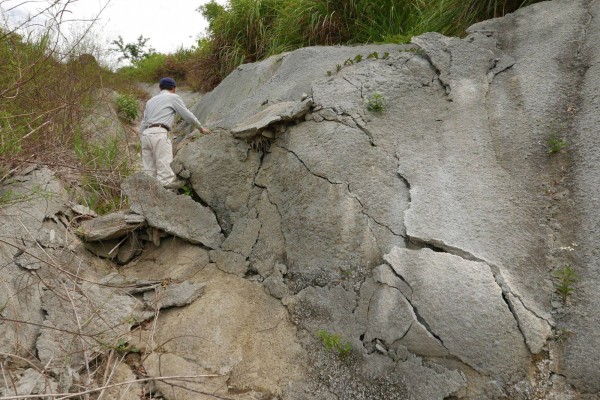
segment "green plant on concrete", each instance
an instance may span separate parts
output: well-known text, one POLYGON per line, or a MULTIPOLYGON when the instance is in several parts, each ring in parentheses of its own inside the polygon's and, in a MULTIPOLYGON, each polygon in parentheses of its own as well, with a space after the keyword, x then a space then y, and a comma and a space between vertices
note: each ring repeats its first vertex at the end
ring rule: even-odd
POLYGON ((563 303, 566 303, 567 299, 575 290, 574 286, 579 278, 570 265, 567 265, 562 268, 554 272, 553 276, 555 280, 555 287, 556 291, 561 297, 563 303))
POLYGON ((137 118, 138 114, 139 107, 137 99, 129 95, 123 94, 118 94, 116 101, 118 113, 127 121, 132 122, 137 118))
POLYGON ((367 58, 368 59, 379 59, 379 55, 377 51, 374 51, 368 55, 367 58))
POLYGON ((348 356, 351 352, 352 348, 351 344, 347 342, 343 342, 338 334, 333 334, 325 330, 318 330, 317 335, 323 345, 327 351, 333 351, 344 357, 348 356))
POLYGON ((361 54, 358 54, 354 57, 354 61, 357 63, 361 62, 363 57, 362 56, 361 54))
POLYGON ((369 111, 376 112, 383 112, 385 109, 385 104, 384 99, 382 95, 376 92, 372 94, 371 94, 367 102, 367 108, 369 111))
POLYGON ((336 66, 336 72, 340 72, 342 68, 342 65, 338 64, 336 66))
POLYGON ((548 139, 548 144, 549 148, 548 152, 551 154, 557 153, 567 146, 567 144, 566 140, 557 133, 553 132, 549 134, 548 139))

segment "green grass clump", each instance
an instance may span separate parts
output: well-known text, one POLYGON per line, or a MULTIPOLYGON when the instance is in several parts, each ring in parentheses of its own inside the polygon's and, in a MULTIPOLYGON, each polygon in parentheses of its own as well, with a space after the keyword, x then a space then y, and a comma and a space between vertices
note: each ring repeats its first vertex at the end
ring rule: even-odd
POLYGON ((548 153, 553 154, 560 152, 561 150, 567 146, 567 144, 566 140, 557 133, 556 132, 552 132, 548 137, 548 153))
POLYGON ((320 330, 317 332, 317 336, 327 351, 334 351, 344 358, 351 354, 352 348, 351 344, 347 342, 343 342, 338 334, 333 334, 325 330, 320 330))

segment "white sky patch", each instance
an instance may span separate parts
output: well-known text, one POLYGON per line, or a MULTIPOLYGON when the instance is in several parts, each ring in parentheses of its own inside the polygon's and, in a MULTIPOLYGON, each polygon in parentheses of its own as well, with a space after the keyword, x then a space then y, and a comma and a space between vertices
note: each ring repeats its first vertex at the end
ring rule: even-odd
MULTIPOLYGON (((189 48, 195 45, 199 37, 205 33, 208 23, 196 9, 209 1, 208 0, 71 0, 67 8, 70 13, 64 17, 74 20, 86 20, 95 19, 104 7, 96 28, 98 39, 107 43, 122 36, 125 43, 134 42, 141 35, 150 39, 147 45, 162 53, 174 53, 179 47, 189 48)), ((28 14, 35 15, 37 10, 45 9, 53 1, 43 0, 0 0, 0 6, 4 11, 14 8, 8 13, 2 13, 8 16, 13 24, 28 14)), ((225 5, 228 0, 217 0, 220 4, 225 5)))

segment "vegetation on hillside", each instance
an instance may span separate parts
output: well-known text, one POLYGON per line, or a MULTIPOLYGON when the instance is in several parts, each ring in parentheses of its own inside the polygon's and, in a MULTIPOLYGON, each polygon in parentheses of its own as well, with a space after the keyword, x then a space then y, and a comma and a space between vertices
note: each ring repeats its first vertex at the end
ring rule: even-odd
POLYGON ((103 94, 107 97, 112 91, 106 89, 117 88, 122 92, 134 91, 134 87, 97 62, 98 51, 89 26, 73 37, 73 27, 65 28, 62 16, 72 2, 68 0, 54 1, 44 12, 25 21, 18 29, 9 24, 10 20, 4 13, 0 25, 0 113, 0 182, 9 177, 12 171, 22 166, 38 163, 54 166, 56 170, 76 181, 87 182, 85 189, 88 193, 80 200, 85 203, 86 197, 91 196, 98 207, 120 203, 119 181, 129 168, 124 152, 126 146, 111 146, 114 140, 96 129, 94 110, 103 94), (44 28, 35 17, 45 19, 44 28))
POLYGON ((431 31, 435 31, 448 35, 464 35, 467 27, 478 21, 500 16, 541 0, 325 0, 229 0, 225 8, 213 0, 198 9, 209 22, 206 37, 199 42, 196 48, 189 50, 182 49, 171 55, 154 54, 126 71, 132 76, 144 79, 155 80, 167 74, 185 80, 195 89, 205 91, 211 90, 235 68, 243 63, 258 61, 271 55, 307 46, 322 45, 369 43, 408 43, 412 36, 431 31))

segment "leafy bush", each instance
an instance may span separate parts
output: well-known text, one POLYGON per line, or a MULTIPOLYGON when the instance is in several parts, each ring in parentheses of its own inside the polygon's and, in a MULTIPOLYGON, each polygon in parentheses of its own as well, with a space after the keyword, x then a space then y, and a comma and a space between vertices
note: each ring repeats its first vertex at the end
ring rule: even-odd
POLYGON ((139 110, 139 105, 137 99, 129 95, 123 94, 119 94, 116 99, 117 109, 119 114, 125 119, 130 122, 133 122, 137 118, 139 110))

